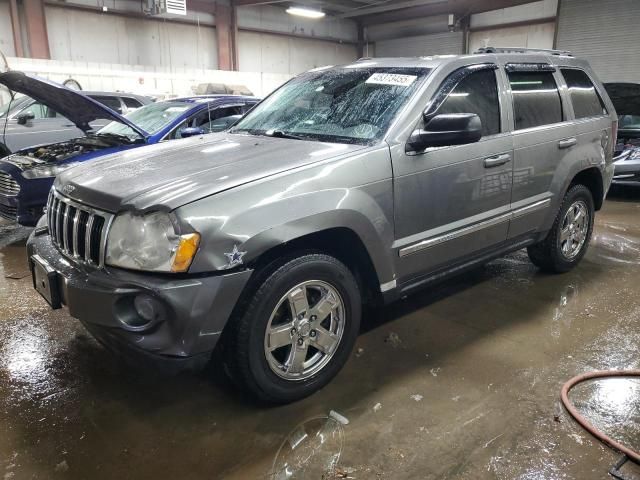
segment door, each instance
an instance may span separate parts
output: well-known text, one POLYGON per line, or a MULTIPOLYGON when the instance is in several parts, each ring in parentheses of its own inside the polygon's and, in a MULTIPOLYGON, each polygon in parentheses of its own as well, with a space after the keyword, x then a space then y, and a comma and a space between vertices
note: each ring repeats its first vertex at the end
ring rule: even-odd
POLYGON ((6 145, 13 152, 25 148, 37 145, 55 143, 82 136, 85 134, 66 118, 60 115, 52 109, 38 102, 33 102, 20 111, 14 114, 7 124, 6 139, 6 145), (27 120, 18 120, 22 116, 26 116, 27 120))
POLYGON ((571 165, 571 156, 576 143, 576 132, 574 123, 570 119, 570 107, 560 95, 555 67, 547 64, 507 64, 505 69, 513 102, 513 118, 514 168, 512 204, 513 213, 509 233, 509 239, 529 234, 540 229, 554 200, 552 190, 559 187, 553 182, 564 175, 557 175, 566 166, 571 165))
MULTIPOLYGON (((421 152, 393 153, 396 242, 394 244, 399 256, 398 270, 402 281, 437 269, 446 267, 505 241, 507 237, 512 181, 512 141, 507 126, 507 113, 500 96, 498 86, 502 80, 496 76, 496 65, 484 64, 465 67, 455 71, 444 81, 431 101, 427 117, 443 113, 475 113, 480 117, 482 124, 482 138, 477 143, 427 149, 421 152)), ((421 128, 425 125, 422 119, 416 127, 421 128)))

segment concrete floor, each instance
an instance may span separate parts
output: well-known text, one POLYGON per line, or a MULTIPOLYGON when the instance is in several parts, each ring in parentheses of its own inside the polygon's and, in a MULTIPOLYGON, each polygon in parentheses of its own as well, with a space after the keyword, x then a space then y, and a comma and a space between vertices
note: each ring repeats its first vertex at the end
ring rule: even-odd
MULTIPOLYGON (((563 382, 578 373, 595 369, 640 368, 640 190, 617 190, 598 215, 594 239, 587 256, 576 270, 558 277, 539 274, 522 251, 492 263, 468 275, 384 309, 366 314, 367 324, 345 369, 324 390, 297 404, 274 408, 258 407, 235 392, 220 375, 212 371, 167 378, 130 371, 96 343, 64 310, 50 312, 32 288, 25 265, 25 230, 0 224, 0 476, 5 479, 58 478, 119 478, 242 479, 267 478, 280 444, 299 423, 334 410, 350 420, 343 428, 343 445, 332 438, 307 463, 307 476, 299 469, 293 478, 321 478, 313 463, 340 454, 338 475, 323 478, 464 479, 602 479, 620 456, 592 439, 559 406, 559 391, 563 382)), ((595 423, 640 450, 640 382, 622 379, 597 381, 577 388, 574 398, 595 423)), ((625 468, 630 478, 640 478, 640 468, 625 468)))

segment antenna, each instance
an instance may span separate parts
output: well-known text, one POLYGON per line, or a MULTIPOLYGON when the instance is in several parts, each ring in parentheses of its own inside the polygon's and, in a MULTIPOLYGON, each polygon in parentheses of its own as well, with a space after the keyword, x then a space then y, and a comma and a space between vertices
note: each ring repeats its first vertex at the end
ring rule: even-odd
POLYGON ((15 97, 15 95, 11 90, 7 90, 9 91, 10 99, 8 103, 8 107, 6 112, 4 124, 3 129, 3 144, 7 149, 8 151, 8 147, 6 147, 6 132, 9 116, 10 111, 11 109, 11 105, 15 97))
MULTIPOLYGON (((8 149, 6 146, 6 131, 10 112, 12 103, 15 98, 15 94, 9 89, 7 89, 9 93, 10 99, 9 101, 4 124, 3 129, 3 136, 2 134, 3 145, 8 149)), ((4 67, 2 73, 10 71, 10 68, 7 59, 3 52, 0 49, 0 55, 4 63, 4 67)))

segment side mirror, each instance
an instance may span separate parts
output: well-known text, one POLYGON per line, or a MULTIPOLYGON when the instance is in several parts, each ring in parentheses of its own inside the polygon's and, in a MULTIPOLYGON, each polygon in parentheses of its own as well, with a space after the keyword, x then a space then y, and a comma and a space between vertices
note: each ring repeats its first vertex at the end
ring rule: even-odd
POLYGON ((205 133, 203 129, 198 127, 188 127, 184 128, 179 131, 181 138, 187 138, 193 136, 203 135, 205 133))
POLYGON ((454 113, 452 114, 439 114, 428 120, 423 129, 418 129, 414 131, 410 138, 408 143, 411 148, 416 151, 420 151, 426 148, 467 144, 476 142, 482 137, 482 126, 480 118, 477 114, 465 113, 454 113))
POLYGON ((18 124, 23 125, 27 124, 27 122, 34 119, 35 118, 35 114, 34 113, 29 111, 29 112, 20 113, 16 118, 18 124))

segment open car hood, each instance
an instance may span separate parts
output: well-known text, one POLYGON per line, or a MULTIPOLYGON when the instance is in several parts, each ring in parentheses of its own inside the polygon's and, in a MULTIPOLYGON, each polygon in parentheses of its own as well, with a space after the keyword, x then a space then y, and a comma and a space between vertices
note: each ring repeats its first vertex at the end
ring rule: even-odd
POLYGON ((146 132, 116 112, 95 100, 79 92, 47 80, 18 71, 10 71, 0 74, 0 83, 13 91, 27 95, 37 101, 51 108, 71 121, 85 133, 92 129, 90 122, 100 119, 106 119, 124 124, 128 126, 144 138, 148 136, 146 132))
POLYGON ((615 108, 618 115, 640 115, 640 83, 619 83, 605 83, 604 86, 615 108))

